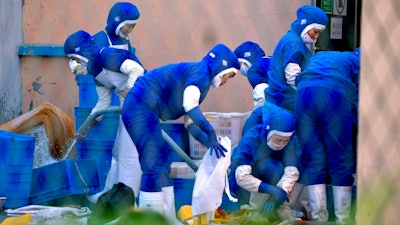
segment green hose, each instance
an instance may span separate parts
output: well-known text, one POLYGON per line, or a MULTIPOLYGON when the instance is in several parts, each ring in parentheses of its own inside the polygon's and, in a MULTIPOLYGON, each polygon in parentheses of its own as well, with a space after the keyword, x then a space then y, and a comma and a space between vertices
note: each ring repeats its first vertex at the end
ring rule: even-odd
MULTIPOLYGON (((183 160, 196 172, 198 168, 198 167, 195 163, 176 143, 163 129, 162 132, 162 136, 164 139, 181 158, 183 160)), ((121 112, 120 107, 118 106, 112 106, 105 109, 97 111, 87 117, 85 121, 81 124, 80 128, 78 129, 76 133, 84 133, 90 128, 90 124, 91 124, 93 120, 99 116, 108 113, 117 112, 121 112)), ((74 138, 71 145, 69 147, 66 154, 65 153, 64 159, 68 157, 72 149, 76 143, 77 142, 76 138, 74 138)))

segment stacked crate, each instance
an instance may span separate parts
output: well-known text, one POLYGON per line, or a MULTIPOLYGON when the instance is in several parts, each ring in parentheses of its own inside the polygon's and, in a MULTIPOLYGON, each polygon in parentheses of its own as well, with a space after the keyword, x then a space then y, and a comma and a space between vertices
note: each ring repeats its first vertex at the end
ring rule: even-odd
POLYGON ((1 179, 0 186, 0 197, 7 197, 4 208, 11 209, 29 205, 31 188, 32 173, 35 144, 35 139, 30 136, 18 134, 6 131, 0 130, 0 144, 1 148, 0 161, 0 175, 1 179))
MULTIPOLYGON (((111 113, 104 114, 102 120, 98 122, 90 129, 88 134, 83 141, 78 141, 76 145, 78 159, 89 160, 96 160, 96 165, 99 176, 99 181, 101 189, 104 187, 108 171, 111 165, 112 151, 119 124, 119 112, 111 113)), ((90 114, 91 110, 96 104, 98 100, 98 96, 96 91, 95 78, 91 75, 76 75, 76 81, 79 88, 79 106, 75 108, 75 124, 77 130, 90 114)), ((120 102, 118 97, 113 91, 111 106, 119 106, 120 102)))
MULTIPOLYGON (((242 129, 245 121, 251 113, 225 113, 209 112, 203 113, 207 119, 213 127, 216 134, 218 136, 224 137, 225 135, 231 139, 232 147, 237 146, 241 138, 242 129)), ((190 157, 194 159, 202 159, 207 150, 207 148, 189 134, 189 139, 190 157)))
POLYGON ((95 160, 83 160, 75 159, 77 160, 68 159, 34 169, 32 174, 31 193, 31 204, 52 204, 52 201, 65 197, 69 197, 74 195, 93 194, 101 191, 100 187, 98 174, 95 160))

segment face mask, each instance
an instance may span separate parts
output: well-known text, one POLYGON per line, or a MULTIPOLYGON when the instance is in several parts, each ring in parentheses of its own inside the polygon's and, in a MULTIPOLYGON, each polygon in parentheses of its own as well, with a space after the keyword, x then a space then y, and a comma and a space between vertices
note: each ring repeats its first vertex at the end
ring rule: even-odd
POLYGON ((215 76, 212 81, 212 85, 214 88, 218 88, 220 85, 221 84, 223 75, 218 75, 220 76, 215 76))
POLYGON ((78 63, 76 60, 70 59, 69 62, 69 66, 72 73, 77 74, 86 74, 87 72, 86 67, 87 69, 87 63, 82 61, 80 62, 82 63, 78 63))
POLYGON ((80 63, 83 68, 87 68, 87 62, 86 62, 82 60, 81 59, 81 63, 80 63))
POLYGON ((77 60, 71 59, 69 61, 69 66, 72 73, 75 73, 76 72, 76 68, 81 65, 76 61, 77 60))
POLYGON ((307 34, 309 33, 306 33, 301 37, 303 42, 306 44, 312 44, 316 42, 316 39, 315 41, 307 34))
POLYGON ((271 138, 270 138, 267 143, 267 144, 272 150, 277 151, 282 150, 286 145, 281 146, 277 145, 273 142, 271 138))
POLYGON ((128 39, 128 36, 124 34, 119 30, 118 32, 118 36, 121 38, 126 39, 128 39))
POLYGON ((242 75, 247 76, 247 71, 248 73, 249 67, 245 64, 243 63, 240 68, 240 73, 241 71, 242 75))

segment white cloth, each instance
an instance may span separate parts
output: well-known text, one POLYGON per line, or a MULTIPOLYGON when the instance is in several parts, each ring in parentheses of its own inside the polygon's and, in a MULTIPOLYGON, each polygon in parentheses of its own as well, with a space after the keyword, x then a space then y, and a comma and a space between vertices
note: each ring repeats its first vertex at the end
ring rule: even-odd
POLYGON ((140 165, 137 149, 135 145, 129 135, 124 125, 121 116, 120 121, 118 132, 119 136, 114 145, 114 148, 116 148, 116 152, 118 164, 118 170, 117 174, 118 180, 117 182, 121 182, 128 186, 132 188, 136 197, 138 197, 140 187, 142 172, 140 165))
POLYGON ((196 175, 192 198, 192 215, 194 216, 214 211, 221 205, 222 201, 222 197, 226 183, 226 178, 227 170, 231 162, 231 141, 228 137, 224 137, 219 140, 221 145, 225 147, 227 151, 224 157, 217 158, 215 154, 212 154, 210 157, 209 148, 204 156, 198 170, 197 169, 196 175))
POLYGON ((7 215, 12 216, 20 216, 31 212, 31 218, 34 222, 33 224, 53 225, 62 224, 66 224, 87 225, 87 216, 91 215, 91 210, 86 207, 79 208, 67 207, 50 206, 34 205, 27 206, 15 209, 10 209, 6 210, 7 215))
POLYGON ((98 198, 102 194, 111 189, 115 183, 121 182, 130 187, 134 192, 136 198, 138 198, 142 173, 136 146, 131 139, 123 123, 121 116, 120 116, 118 129, 115 141, 112 152, 111 166, 108 172, 104 188, 101 192, 94 195, 88 197, 89 201, 96 202, 98 198))
POLYGON ((118 96, 120 96, 123 92, 127 85, 128 77, 128 75, 120 72, 116 72, 109 70, 103 68, 103 71, 96 76, 95 79, 103 85, 108 88, 111 89, 115 88, 115 90, 118 96))

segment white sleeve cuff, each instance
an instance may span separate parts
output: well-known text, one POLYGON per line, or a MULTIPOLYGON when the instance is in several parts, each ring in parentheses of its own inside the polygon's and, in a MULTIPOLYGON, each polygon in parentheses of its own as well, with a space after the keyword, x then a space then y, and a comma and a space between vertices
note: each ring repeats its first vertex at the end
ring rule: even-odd
POLYGON ((264 91, 268 86, 268 84, 266 83, 260 83, 255 86, 252 92, 254 105, 254 108, 257 108, 263 105, 265 101, 265 96, 264 91))
POLYGON ((298 64, 294 63, 288 63, 285 69, 285 77, 287 81, 287 82, 291 87, 295 89, 295 80, 297 75, 301 72, 301 68, 298 64))
POLYGON ((144 70, 142 66, 138 63, 130 59, 127 59, 121 64, 120 69, 121 72, 128 75, 128 78, 126 87, 130 89, 131 88, 135 85, 134 84, 139 76, 141 76, 144 74, 144 70))
POLYGON ((284 168, 284 173, 280 180, 277 184, 277 186, 282 188, 285 192, 290 193, 299 177, 299 172, 297 168, 293 166, 288 166, 284 168))
MULTIPOLYGON (((110 106, 112 101, 112 90, 106 87, 96 85, 96 91, 98 96, 98 100, 94 108, 92 109, 91 114, 104 109, 110 106)), ((103 118, 103 115, 97 117, 96 120, 99 121, 103 118)))
POLYGON ((262 181, 259 179, 251 175, 252 169, 250 165, 244 165, 237 167, 235 172, 235 176, 237 184, 244 189, 250 192, 258 192, 259 187, 262 181))
POLYGON ((198 106, 199 106, 199 101, 201 93, 200 92, 199 88, 193 85, 189 85, 191 86, 186 87, 184 91, 183 98, 183 105, 185 112, 189 112, 192 109, 198 106))

